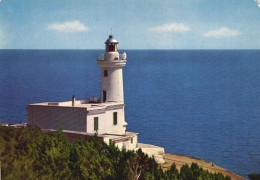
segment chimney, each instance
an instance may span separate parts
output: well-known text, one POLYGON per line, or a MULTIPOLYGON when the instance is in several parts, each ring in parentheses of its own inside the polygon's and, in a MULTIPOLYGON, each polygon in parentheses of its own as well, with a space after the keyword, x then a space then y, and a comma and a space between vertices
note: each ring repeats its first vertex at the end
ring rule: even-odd
POLYGON ((72 101, 72 106, 76 105, 75 104, 75 100, 76 102, 75 96, 73 94, 72 101))

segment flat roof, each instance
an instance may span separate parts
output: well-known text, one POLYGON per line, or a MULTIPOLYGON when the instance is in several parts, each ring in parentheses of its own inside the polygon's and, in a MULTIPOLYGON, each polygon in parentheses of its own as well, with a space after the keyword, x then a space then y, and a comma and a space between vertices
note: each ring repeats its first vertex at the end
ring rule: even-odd
POLYGON ((68 107, 81 108, 85 108, 89 110, 102 109, 113 106, 117 106, 122 105, 124 106, 126 104, 115 102, 104 102, 106 103, 100 102, 93 102, 88 99, 84 100, 76 100, 74 101, 74 105, 73 107, 72 101, 56 102, 45 102, 29 104, 29 105, 34 106, 47 106, 64 107, 68 107))

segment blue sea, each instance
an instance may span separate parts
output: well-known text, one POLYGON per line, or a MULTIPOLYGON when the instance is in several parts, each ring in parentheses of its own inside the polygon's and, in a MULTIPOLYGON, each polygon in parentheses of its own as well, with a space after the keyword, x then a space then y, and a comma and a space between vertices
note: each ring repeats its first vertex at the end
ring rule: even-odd
MULTIPOLYGON (((148 143, 164 147, 166 152, 172 153, 183 154, 203 159, 216 164, 240 175, 246 178, 249 173, 260 173, 260 55, 260 50, 120 50, 127 53, 127 64, 123 71, 124 79, 124 89, 126 108, 127 131, 139 132, 139 142, 148 143)), ((27 121, 26 104, 50 101, 66 101, 71 99, 73 94, 78 99, 86 99, 92 96, 99 96, 100 80, 100 70, 96 61, 99 53, 104 53, 104 50, 0 50, 0 122, 13 123, 23 123, 27 121)))

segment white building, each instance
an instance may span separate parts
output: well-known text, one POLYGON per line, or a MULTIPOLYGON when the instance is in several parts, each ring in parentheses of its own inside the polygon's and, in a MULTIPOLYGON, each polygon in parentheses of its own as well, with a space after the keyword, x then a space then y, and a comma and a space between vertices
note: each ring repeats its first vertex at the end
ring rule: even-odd
POLYGON ((99 55, 97 62, 101 69, 101 79, 100 100, 96 97, 91 97, 86 100, 76 100, 73 95, 72 101, 60 102, 48 102, 29 104, 27 108, 28 114, 28 123, 31 125, 36 125, 42 129, 47 130, 55 130, 59 127, 62 127, 63 131, 69 133, 85 135, 92 135, 98 132, 98 136, 103 139, 104 142, 108 143, 111 141, 115 143, 120 149, 124 146, 127 150, 136 150, 140 148, 149 155, 153 155, 158 163, 163 163, 164 148, 151 145, 138 143, 138 133, 131 132, 127 132, 126 129, 127 124, 125 120, 124 103, 123 78, 123 73, 122 69, 126 64, 126 53, 120 54, 118 52, 118 42, 111 34, 106 42, 106 53, 99 55))

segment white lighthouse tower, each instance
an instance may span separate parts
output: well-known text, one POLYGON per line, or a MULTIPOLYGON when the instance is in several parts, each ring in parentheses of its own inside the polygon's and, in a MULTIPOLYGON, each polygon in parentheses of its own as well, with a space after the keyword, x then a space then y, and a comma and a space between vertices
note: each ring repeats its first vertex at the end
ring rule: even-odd
POLYGON ((101 102, 111 102, 124 103, 123 81, 123 76, 122 69, 126 64, 126 53, 124 53, 120 55, 118 52, 118 43, 119 43, 111 34, 105 43, 106 45, 106 53, 104 54, 99 55, 98 61, 97 61, 99 66, 101 67, 101 81, 100 96, 101 102))

